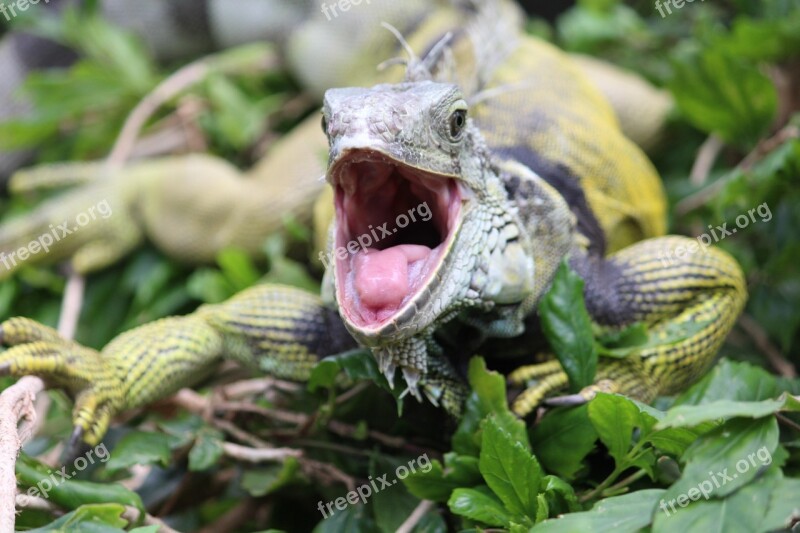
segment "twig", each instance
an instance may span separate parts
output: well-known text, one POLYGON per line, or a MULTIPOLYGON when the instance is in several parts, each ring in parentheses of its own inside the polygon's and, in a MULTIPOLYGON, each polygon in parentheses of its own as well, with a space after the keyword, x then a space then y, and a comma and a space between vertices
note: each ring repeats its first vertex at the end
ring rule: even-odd
MULTIPOLYGON (((170 527, 164 522, 158 518, 146 513, 143 521, 145 526, 156 526, 159 533, 180 533, 179 531, 170 527)), ((141 514, 140 510, 131 506, 126 506, 125 511, 122 515, 122 518, 133 524, 137 523, 141 514)))
POLYGON ((643 469, 641 469, 605 489, 604 493, 611 493, 620 489, 626 487, 647 474, 647 472, 643 469))
POLYGON ((800 129, 794 125, 787 125, 781 129, 774 135, 770 138, 764 139, 758 143, 756 147, 745 157, 739 165, 742 170, 747 171, 751 169, 755 164, 776 149, 786 141, 793 138, 800 138, 800 129))
POLYGON ((213 423, 215 427, 231 435, 236 439, 251 446, 258 448, 266 448, 270 446, 267 442, 243 430, 227 420, 215 419, 214 418, 213 423))
POLYGON ((399 527, 395 533, 410 533, 419 522, 434 506, 434 502, 426 500, 420 501, 420 503, 403 523, 399 527))
POLYGON ((786 416, 780 413, 776 413, 777 420, 785 425, 790 427, 800 432, 800 425, 786 416))
MULTIPOLYGON (((221 66, 220 71, 225 71, 224 63, 225 51, 222 55, 208 56, 184 66, 165 79, 143 98, 129 114, 118 137, 108 157, 108 163, 112 166, 121 166, 124 161, 128 159, 139 135, 144 126, 160 107, 193 85, 201 81, 221 66)), ((277 55, 270 49, 259 62, 262 69, 268 68, 277 64, 277 55)), ((244 65, 232 62, 233 66, 239 68, 244 65)))
POLYGON ((359 394, 371 386, 371 382, 365 381, 355 385, 340 395, 337 396, 335 403, 338 405, 342 404, 359 394))
POLYGON ((283 461, 290 457, 300 458, 303 451, 289 448, 251 448, 232 443, 227 442, 223 444, 223 450, 226 455, 231 458, 247 462, 255 463, 277 461, 283 461))
POLYGON ((243 501, 221 516, 212 523, 199 530, 199 533, 216 533, 222 531, 234 531, 238 530, 251 518, 258 508, 258 503, 252 498, 248 498, 243 501))
POLYGON ((62 302, 58 326, 59 335, 67 339, 72 339, 74 336, 82 307, 85 284, 85 278, 81 275, 71 270, 68 278, 62 302))
POLYGON ((313 477, 319 480, 324 484, 328 484, 334 481, 338 481, 342 483, 351 491, 355 489, 356 483, 356 479, 352 477, 330 464, 304 457, 299 460, 304 473, 310 477, 313 477))
POLYGON ((796 377, 797 373, 792 363, 785 358, 777 347, 773 345, 764 329, 753 318, 746 314, 742 314, 739 319, 739 324, 751 338, 757 347, 766 357, 775 370, 782 376, 792 379, 796 377))
POLYGON ((40 497, 27 495, 19 492, 16 497, 16 506, 19 508, 44 511, 58 515, 59 514, 63 514, 57 506, 48 500, 40 497))
POLYGON ((256 378, 237 382, 223 387, 221 392, 224 397, 231 400, 240 399, 252 395, 261 395, 273 388, 279 389, 285 392, 295 392, 299 390, 301 386, 296 383, 280 380, 273 378, 256 378))
POLYGON ((690 181, 693 186, 702 186, 707 180, 709 174, 721 150, 724 146, 723 142, 716 134, 711 134, 701 146, 692 167, 690 174, 690 181))
MULTIPOLYGON (((758 144, 739 164, 737 168, 743 171, 749 171, 755 164, 777 148, 788 139, 800 137, 800 129, 792 125, 788 125, 773 136, 767 139, 762 140, 758 144)), ((686 197, 679 201, 674 208, 677 215, 684 215, 702 206, 721 191, 727 183, 725 177, 717 180, 709 186, 686 197)))

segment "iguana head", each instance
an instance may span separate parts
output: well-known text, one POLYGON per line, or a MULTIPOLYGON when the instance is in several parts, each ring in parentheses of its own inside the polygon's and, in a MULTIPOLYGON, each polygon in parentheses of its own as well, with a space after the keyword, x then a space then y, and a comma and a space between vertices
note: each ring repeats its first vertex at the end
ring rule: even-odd
POLYGON ((517 305, 531 292, 534 264, 491 157, 475 125, 468 117, 468 105, 457 86, 427 80, 366 88, 331 89, 325 95, 323 124, 330 146, 327 178, 335 191, 335 220, 330 253, 336 298, 342 318, 357 341, 373 349, 391 383, 396 366, 401 366, 412 393, 416 393, 416 382, 427 373, 429 351, 426 343, 435 328, 468 307, 489 310, 498 305, 517 305))

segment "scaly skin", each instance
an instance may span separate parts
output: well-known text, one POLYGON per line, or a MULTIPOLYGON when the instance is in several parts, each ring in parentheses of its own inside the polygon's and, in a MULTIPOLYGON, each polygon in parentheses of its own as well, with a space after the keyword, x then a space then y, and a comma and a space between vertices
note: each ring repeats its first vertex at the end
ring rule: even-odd
MULTIPOLYGON (((456 181, 463 192, 460 221, 434 275, 383 327, 371 329, 352 321, 343 298, 341 273, 333 269, 324 301, 292 289, 267 285, 251 289, 218 306, 204 306, 189 316, 158 321, 122 334, 99 354, 58 338, 53 331, 21 318, 0 324, 8 351, 0 356, 0 371, 15 375, 38 374, 76 396, 75 423, 89 443, 96 443, 117 411, 148 403, 198 379, 225 356, 280 376, 303 380, 318 357, 358 344, 372 348, 390 379, 399 365, 412 394, 419 388, 431 399, 457 414, 465 390, 447 355, 452 346, 438 345, 435 332, 461 322, 491 337, 516 337, 524 332, 559 263, 566 257, 584 279, 587 308, 596 323, 613 329, 644 321, 655 341, 622 359, 600 360, 596 385, 583 392, 585 396, 598 389, 621 392, 643 400, 678 391, 704 373, 744 304, 746 293, 741 270, 727 254, 715 249, 684 255, 669 254, 690 239, 664 236, 664 198, 656 173, 642 153, 621 134, 611 108, 562 53, 533 39, 521 39, 512 50, 514 69, 502 61, 487 79, 490 87, 502 88, 473 107, 462 137, 447 139, 453 110, 467 106, 457 86, 426 81, 426 65, 412 62, 408 83, 328 92, 324 108, 330 147, 328 180, 335 182, 354 153, 367 150, 402 168, 412 167, 456 181)), ((519 368, 508 379, 529 387, 513 404, 516 412, 524 416, 546 396, 566 385, 566 375, 553 361, 519 368)), ((468 45, 473 34, 466 32, 453 43, 454 50, 468 45)))
MULTIPOLYGON (((57 226, 100 202, 107 201, 115 216, 97 221, 66 239, 55 242, 49 253, 39 253, 24 260, 0 263, 0 281, 25 264, 48 263, 69 260, 74 270, 85 275, 113 264, 148 239, 168 256, 189 263, 211 263, 223 248, 233 246, 257 256, 266 237, 282 228, 286 215, 308 222, 314 202, 325 189, 319 178, 324 174, 327 140, 318 127, 319 117, 312 116, 279 141, 259 163, 245 173, 212 155, 187 155, 133 163, 108 176, 101 165, 77 163, 45 166, 18 172, 9 183, 12 192, 20 193, 73 184, 75 189, 41 205, 31 213, 0 225, 0 257, 8 256, 49 231, 50 224, 57 226)), ((397 69, 378 74, 375 65, 398 52, 395 38, 377 24, 386 19, 402 31, 414 49, 426 50, 446 31, 471 25, 481 27, 483 54, 478 58, 469 45, 455 49, 459 83, 469 95, 503 61, 512 72, 517 58, 503 58, 503 42, 510 42, 520 30, 522 20, 513 3, 500 0, 498 15, 487 18, 451 6, 449 0, 390 2, 364 6, 331 24, 313 4, 314 15, 300 25, 285 45, 287 65, 313 94, 320 94, 325 87, 345 85, 371 85, 379 81, 398 81, 397 69), (329 52, 323 57, 315 53, 321 40, 329 52)), ((609 66, 581 59, 581 67, 618 106, 616 112, 629 134, 649 144, 656 136, 670 103, 663 96, 640 80, 609 66), (631 121, 629 111, 631 97, 649 114, 636 113, 631 121)), ((321 215, 317 228, 323 230, 331 217, 329 209, 321 215)), ((320 250, 326 232, 318 231, 320 250)))
POLYGON ((56 331, 25 318, 11 318, 0 325, 1 342, 13 347, 0 355, 0 374, 42 376, 50 386, 66 389, 75 399, 74 424, 87 443, 96 444, 106 432, 111 418, 119 412, 145 405, 166 396, 207 376, 224 356, 250 367, 285 379, 306 380, 313 365, 322 357, 355 347, 355 343, 345 330, 335 312, 323 306, 319 298, 298 289, 274 285, 253 287, 220 304, 203 306, 191 315, 163 319, 121 334, 100 352, 60 338, 56 331))

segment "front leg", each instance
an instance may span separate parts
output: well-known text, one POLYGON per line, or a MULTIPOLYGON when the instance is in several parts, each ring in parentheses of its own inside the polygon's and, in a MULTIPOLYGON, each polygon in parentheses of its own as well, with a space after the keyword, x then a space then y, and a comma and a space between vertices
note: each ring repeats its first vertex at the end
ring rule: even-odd
MULTIPOLYGON (((720 249, 699 247, 694 239, 671 236, 651 239, 634 244, 605 259, 594 259, 582 256, 572 258, 572 266, 584 277, 586 306, 594 322, 617 329, 640 321, 648 326, 651 342, 623 359, 600 358, 595 385, 582 391, 581 396, 587 400, 598 390, 622 393, 648 403, 657 396, 674 394, 683 390, 705 373, 746 303, 746 285, 741 269, 734 259, 720 249)), ((567 378, 560 366, 552 362, 519 369, 510 375, 512 383, 532 385, 515 400, 514 411, 521 415, 529 414, 548 394, 567 386, 567 378)))
POLYGON ((100 442, 114 416, 122 411, 144 405, 169 395, 206 377, 223 358, 230 358, 282 378, 305 380, 318 358, 346 350, 356 346, 335 311, 325 307, 319 298, 298 289, 275 285, 253 286, 221 304, 203 306, 191 315, 163 319, 125 332, 113 340, 100 352, 63 339, 53 330, 25 318, 12 318, 0 325, 0 337, 3 343, 12 347, 0 355, 0 374, 40 376, 53 386, 68 390, 76 400, 73 416, 76 431, 90 446, 100 442))

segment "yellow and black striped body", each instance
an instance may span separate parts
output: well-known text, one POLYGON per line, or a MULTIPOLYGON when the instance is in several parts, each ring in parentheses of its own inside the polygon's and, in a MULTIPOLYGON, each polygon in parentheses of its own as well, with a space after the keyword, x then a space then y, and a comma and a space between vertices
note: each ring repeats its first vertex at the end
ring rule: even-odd
MULTIPOLYGON (((621 391, 645 401, 682 390, 706 371, 746 302, 746 286, 738 263, 720 249, 700 247, 696 241, 683 237, 666 237, 666 200, 658 174, 642 151, 622 134, 612 109, 563 52, 536 39, 524 38, 506 63, 497 69, 489 84, 503 89, 477 107, 475 117, 487 142, 500 157, 526 166, 549 184, 565 201, 575 218, 577 234, 569 259, 572 267, 584 277, 586 305, 595 322, 605 327, 620 328, 639 322, 648 325, 652 338, 664 341, 621 360, 602 360, 597 379, 609 390, 621 391), (685 338, 676 341, 676 331, 692 331, 685 338)), ((546 395, 567 385, 566 376, 559 367, 547 363, 542 367, 524 367, 511 375, 511 382, 531 385, 515 402, 515 411, 523 415, 531 411, 546 395)), ((507 186, 511 200, 524 208, 524 177, 515 176, 507 186)), ((538 256, 537 271, 553 272, 561 256, 538 256)), ((531 216, 531 226, 541 223, 531 216)))

